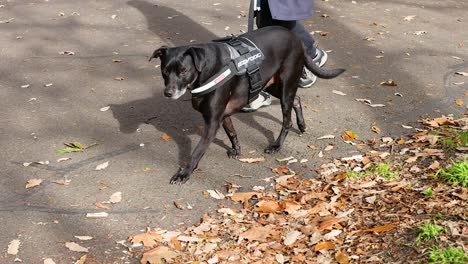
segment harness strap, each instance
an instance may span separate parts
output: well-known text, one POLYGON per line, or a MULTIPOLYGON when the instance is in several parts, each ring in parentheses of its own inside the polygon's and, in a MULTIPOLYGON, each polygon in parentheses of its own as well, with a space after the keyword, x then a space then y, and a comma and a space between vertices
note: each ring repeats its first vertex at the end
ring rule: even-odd
POLYGON ((243 41, 239 38, 232 36, 214 41, 226 43, 231 55, 231 61, 200 87, 192 90, 191 92, 194 97, 205 95, 211 92, 228 81, 235 75, 240 76, 246 74, 249 82, 249 90, 248 99, 249 103, 256 99, 262 89, 262 81, 259 68, 260 62, 263 58, 263 54, 253 42, 246 38, 241 38, 245 40, 243 41), (233 58, 233 53, 238 53, 239 56, 233 58), (246 43, 246 42, 250 43, 250 45, 246 43))
POLYGON ((233 71, 235 71, 235 67, 233 63, 231 61, 229 64, 224 67, 223 68, 220 72, 220 74, 216 74, 212 77, 202 86, 192 90, 191 92, 193 96, 201 96, 206 94, 209 93, 214 90, 219 86, 225 83, 229 80, 234 76, 233 71))

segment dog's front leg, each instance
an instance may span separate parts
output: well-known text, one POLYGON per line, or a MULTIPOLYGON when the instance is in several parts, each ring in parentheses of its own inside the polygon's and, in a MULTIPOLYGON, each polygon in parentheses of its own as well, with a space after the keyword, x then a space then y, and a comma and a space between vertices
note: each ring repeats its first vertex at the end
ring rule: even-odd
POLYGON ((205 127, 200 141, 194 150, 191 157, 190 163, 186 167, 182 169, 171 178, 170 183, 173 184, 182 184, 186 182, 189 178, 192 173, 197 167, 200 160, 205 153, 209 145, 213 140, 216 134, 216 133, 220 126, 220 120, 217 118, 205 119, 205 127))
POLYGON ((236 132, 233 126, 232 120, 228 115, 223 121, 223 127, 232 145, 232 148, 227 150, 228 157, 237 159, 241 152, 239 143, 236 132))

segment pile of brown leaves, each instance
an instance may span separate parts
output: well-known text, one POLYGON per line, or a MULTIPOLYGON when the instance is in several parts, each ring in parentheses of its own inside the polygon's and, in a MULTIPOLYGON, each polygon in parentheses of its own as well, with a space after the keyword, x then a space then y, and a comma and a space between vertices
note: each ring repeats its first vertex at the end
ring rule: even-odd
POLYGON ((318 168, 319 177, 312 179, 300 177, 286 167, 277 168, 272 172, 277 174, 273 191, 236 192, 235 188, 224 198, 243 205, 238 207, 227 201, 225 205, 221 205, 215 216, 204 216, 200 223, 181 232, 156 229, 128 238, 135 247, 129 246, 137 254, 142 251, 140 244, 144 247, 141 263, 165 263, 163 261, 181 263, 342 263, 357 262, 402 263, 416 262, 424 259, 424 253, 415 243, 417 234, 416 227, 428 220, 434 219, 447 230, 441 239, 440 243, 467 247, 468 226, 466 221, 468 192, 466 188, 446 185, 434 176, 435 172, 449 162, 447 152, 437 144, 437 137, 430 133, 432 129, 443 126, 467 130, 467 119, 455 120, 451 118, 444 117, 424 121, 426 128, 408 137, 395 140, 385 139, 383 143, 374 141, 370 143, 372 150, 359 155, 335 160, 318 168), (423 193, 430 186, 435 194, 427 198, 423 193), (380 164, 387 164, 387 170, 378 170, 380 164), (360 177, 350 177, 353 173, 360 177))

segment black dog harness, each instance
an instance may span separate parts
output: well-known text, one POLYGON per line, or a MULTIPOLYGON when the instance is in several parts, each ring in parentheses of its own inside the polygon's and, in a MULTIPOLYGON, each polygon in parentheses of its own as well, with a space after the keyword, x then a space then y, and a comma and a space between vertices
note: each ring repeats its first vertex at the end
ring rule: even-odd
POLYGON ((260 49, 251 41, 249 39, 242 37, 229 36, 225 38, 214 40, 216 42, 224 42, 230 51, 231 57, 231 61, 206 82, 199 87, 192 90, 191 92, 193 96, 201 96, 211 92, 219 87, 236 75, 239 76, 247 74, 249 82, 249 103, 257 98, 262 88, 259 66, 263 60, 264 56, 260 49))

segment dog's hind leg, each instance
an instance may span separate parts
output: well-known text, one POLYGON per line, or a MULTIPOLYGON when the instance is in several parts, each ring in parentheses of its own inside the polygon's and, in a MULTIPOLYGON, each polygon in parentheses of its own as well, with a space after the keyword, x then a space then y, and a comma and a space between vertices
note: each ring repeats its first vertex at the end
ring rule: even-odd
POLYGON ((295 96, 295 98, 293 104, 293 108, 296 115, 297 124, 300 131, 303 133, 306 131, 306 126, 303 115, 301 103, 300 98, 299 96, 295 96))
POLYGON ((296 89, 289 89, 284 85, 294 85, 295 82, 285 83, 282 79, 279 85, 280 91, 280 99, 283 116, 282 130, 281 130, 280 134, 274 143, 269 146, 265 149, 265 153, 274 153, 279 151, 289 131, 292 126, 291 117, 291 113, 293 106, 293 102, 295 97, 296 89))
MULTIPOLYGON (((297 125, 302 134, 306 131, 306 126, 303 115, 301 101, 299 96, 295 96, 293 103, 293 109, 296 115, 297 125)), ((281 99, 281 93, 282 93, 281 89, 278 89, 280 82, 279 76, 275 75, 274 80, 274 81, 268 83, 266 88, 266 92, 267 92, 275 97, 279 99, 281 99)))
POLYGON ((232 145, 232 148, 228 149, 227 153, 229 158, 233 158, 237 159, 241 152, 239 143, 236 132, 233 125, 232 120, 228 115, 223 121, 223 127, 232 145))

